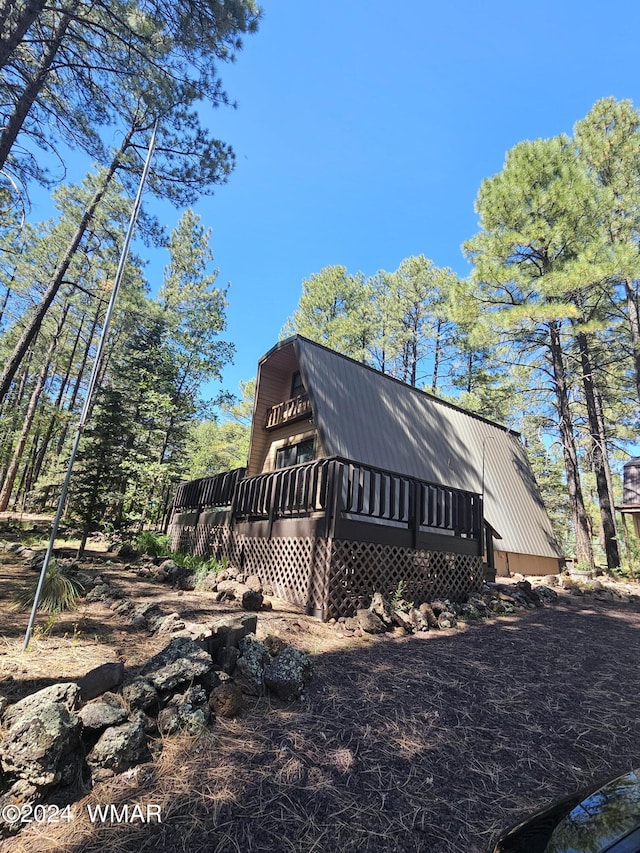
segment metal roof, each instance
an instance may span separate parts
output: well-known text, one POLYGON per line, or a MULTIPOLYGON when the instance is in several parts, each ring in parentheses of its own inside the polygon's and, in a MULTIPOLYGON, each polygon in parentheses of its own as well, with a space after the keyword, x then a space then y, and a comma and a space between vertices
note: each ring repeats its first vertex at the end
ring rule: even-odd
POLYGON ((300 336, 295 336, 278 346, 294 342, 301 374, 310 399, 324 452, 422 479, 484 494, 485 519, 500 538, 499 550, 540 556, 557 557, 561 555, 526 453, 518 433, 405 384, 300 336))

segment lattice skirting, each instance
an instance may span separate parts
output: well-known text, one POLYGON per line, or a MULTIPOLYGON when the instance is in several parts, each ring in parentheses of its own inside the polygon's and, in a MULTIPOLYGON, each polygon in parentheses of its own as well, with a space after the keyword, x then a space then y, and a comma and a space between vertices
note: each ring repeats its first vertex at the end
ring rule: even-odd
POLYGON ((481 590, 483 581, 482 559, 478 556, 419 550, 343 540, 327 540, 309 537, 260 538, 247 536, 225 526, 196 525, 192 526, 173 525, 169 530, 173 549, 208 557, 226 558, 245 572, 258 574, 264 582, 273 588, 274 594, 303 608, 308 612, 325 619, 354 614, 361 600, 379 589, 390 597, 402 583, 404 597, 417 603, 439 597, 463 601, 469 593, 481 590))
POLYGON ((386 545, 338 540, 333 540, 330 567, 329 592, 325 610, 325 619, 354 613, 361 598, 366 598, 377 590, 391 597, 401 584, 404 598, 417 604, 434 598, 449 598, 453 600, 465 600, 469 593, 482 590, 483 581, 482 558, 478 556, 412 549, 386 545))

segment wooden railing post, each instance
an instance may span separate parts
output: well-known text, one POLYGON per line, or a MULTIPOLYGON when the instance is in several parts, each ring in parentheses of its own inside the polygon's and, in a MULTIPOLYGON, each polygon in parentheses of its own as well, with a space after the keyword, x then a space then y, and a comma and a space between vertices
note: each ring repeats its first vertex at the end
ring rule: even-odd
POLYGON ((330 539, 334 538, 342 510, 342 488, 344 473, 344 466, 342 462, 335 459, 331 461, 328 476, 326 518, 326 531, 325 538, 330 539))
POLYGON ((417 548, 420 525, 421 512, 420 511, 420 499, 421 493, 420 484, 414 480, 411 480, 409 494, 409 524, 412 534, 412 545, 413 549, 417 548))
POLYGON ((276 502, 279 491, 279 485, 283 478, 277 474, 273 479, 268 481, 269 495, 268 535, 268 539, 272 539, 272 532, 276 511, 276 502))

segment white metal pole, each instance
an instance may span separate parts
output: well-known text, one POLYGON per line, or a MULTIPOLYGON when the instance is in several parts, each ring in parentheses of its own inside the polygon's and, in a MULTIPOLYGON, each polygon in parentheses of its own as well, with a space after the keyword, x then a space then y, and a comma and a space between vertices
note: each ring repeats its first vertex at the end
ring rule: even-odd
POLYGON ((100 365, 110 323, 125 267, 133 233, 139 212, 144 186, 149 170, 155 142, 158 123, 156 119, 153 129, 144 166, 124 242, 95 357, 92 371, 80 419, 78 423, 65 477, 55 516, 49 541, 36 590, 32 609, 26 632, 22 652, 26 651, 29 644, 45 577, 50 563, 56 537, 66 501, 71 475, 82 434, 90 411, 92 398, 99 373, 100 365))

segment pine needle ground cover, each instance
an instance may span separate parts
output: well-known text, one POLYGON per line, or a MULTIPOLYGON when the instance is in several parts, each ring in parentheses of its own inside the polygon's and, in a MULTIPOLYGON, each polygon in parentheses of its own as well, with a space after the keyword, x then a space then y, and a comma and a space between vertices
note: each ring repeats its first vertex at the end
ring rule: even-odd
MULTIPOLYGON (((640 681, 636 660, 640 613, 637 602, 600 604, 566 596, 559 605, 418 636, 338 639, 332 629, 283 605, 259 616, 259 631, 273 633, 313 654, 316 674, 305 700, 291 705, 252 699, 238 719, 217 721, 199 737, 176 736, 155 742, 154 760, 100 785, 73 805, 70 824, 27 827, 20 836, 0 844, 0 853, 142 853, 156 851, 198 853, 304 853, 332 851, 467 853, 489 850, 496 834, 521 817, 582 786, 640 765, 640 725, 636 712, 640 681), (86 806, 107 803, 161 806, 162 823, 91 822, 86 806)), ((78 613, 75 633, 63 620, 48 635, 35 638, 33 652, 20 658, 18 613, 0 648, 0 690, 38 689, 46 681, 76 677, 98 663, 118 658, 133 668, 167 641, 121 627, 98 603, 78 613)), ((204 607, 202 596, 159 588, 114 569, 114 579, 129 595, 154 596, 173 609, 204 607)), ((0 587, 7 579, 8 566, 1 566, 0 587)))

